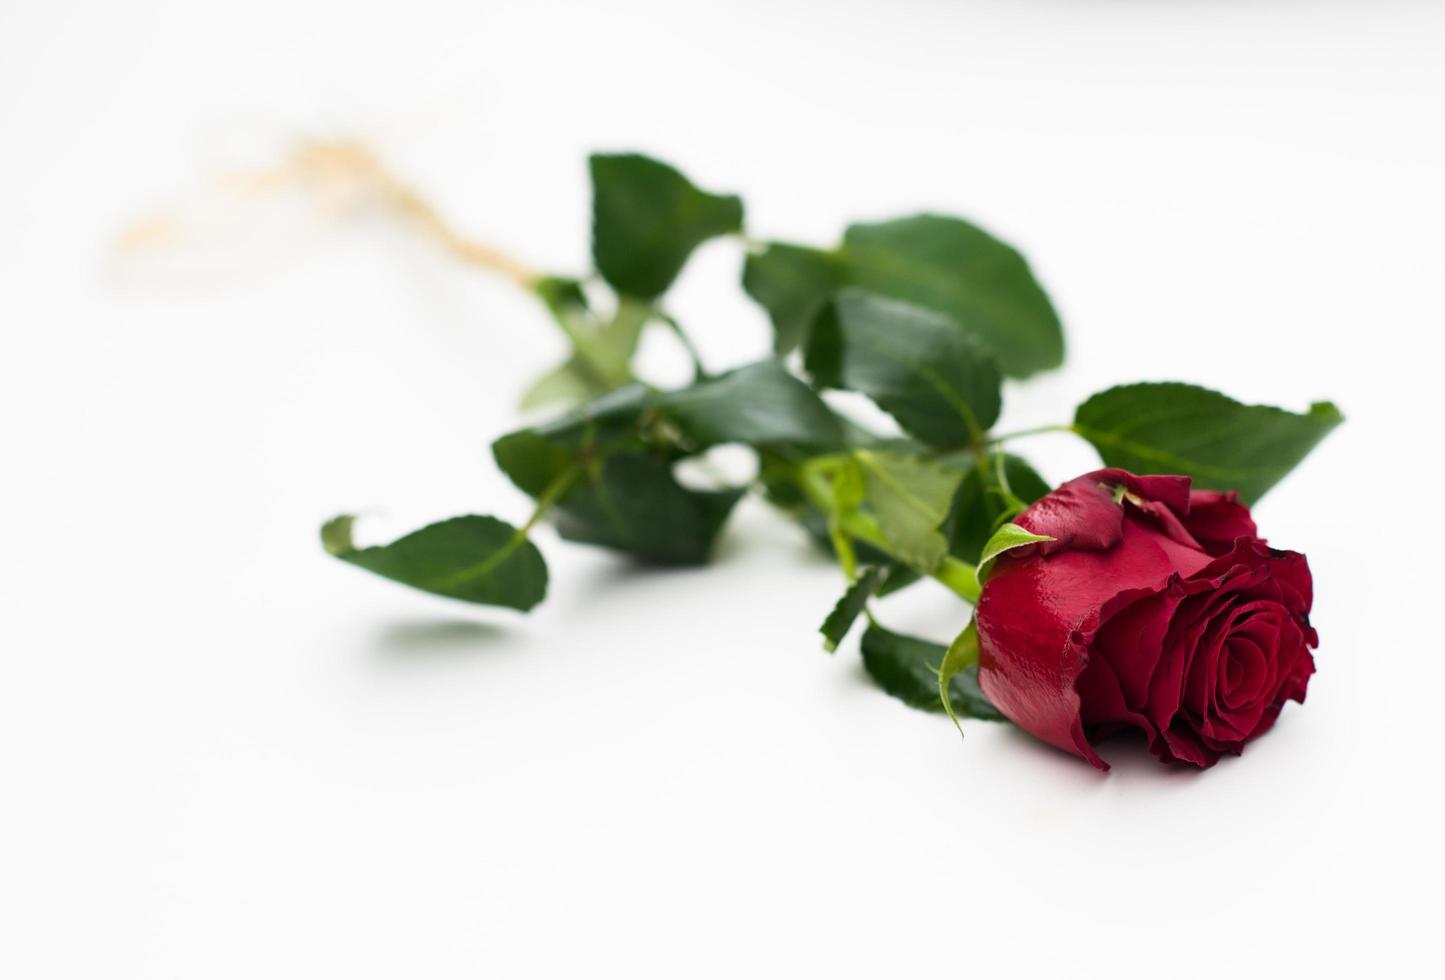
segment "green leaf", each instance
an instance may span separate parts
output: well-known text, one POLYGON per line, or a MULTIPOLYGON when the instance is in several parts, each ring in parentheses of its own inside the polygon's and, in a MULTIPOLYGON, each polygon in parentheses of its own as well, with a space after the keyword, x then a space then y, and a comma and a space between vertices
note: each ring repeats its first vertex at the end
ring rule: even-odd
POLYGON ((1006 454, 1003 459, 1003 482, 999 477, 996 457, 980 466, 970 457, 943 530, 949 540, 950 553, 977 566, 985 544, 1001 523, 1049 492, 1050 486, 1020 457, 1006 454))
POLYGON ((847 230, 842 251, 851 284, 941 312, 985 344, 1007 376, 1021 377, 1062 364, 1064 350, 1062 328, 1055 310, 1024 259, 1016 250, 962 219, 935 215, 922 215, 875 224, 856 224, 847 230))
POLYGON ((648 392, 637 385, 595 401, 549 425, 512 433, 493 443, 495 461, 520 489, 538 498, 574 467, 580 474, 553 503, 550 516, 563 538, 622 550, 645 561, 666 564, 698 564, 706 561, 724 522, 745 489, 716 492, 691 491, 677 482, 672 467, 682 454, 666 446, 650 446, 640 428, 640 418, 648 403, 648 392))
POLYGON ((547 422, 521 432, 531 432, 560 446, 576 449, 583 447, 598 451, 626 448, 637 448, 645 445, 644 421, 653 397, 652 390, 640 383, 634 383, 595 398, 547 422))
POLYGON ((838 547, 839 543, 831 534, 828 519, 824 513, 811 505, 804 505, 794 509, 793 517, 816 547, 833 556, 846 573, 856 573, 857 568, 865 565, 881 567, 887 569, 887 576, 875 594, 880 598, 897 592, 921 580, 923 576, 914 570, 894 560, 890 556, 863 542, 849 542, 851 555, 838 547))
POLYGON ((1073 429, 1095 446, 1106 464, 1139 473, 1188 475, 1202 487, 1237 490, 1244 502, 1253 503, 1298 464, 1343 419, 1337 408, 1329 402, 1314 403, 1306 414, 1296 414, 1272 407, 1245 405, 1215 391, 1182 383, 1141 383, 1113 388, 1092 396, 1077 408, 1073 429))
POLYGON ((518 488, 534 498, 541 496, 563 473, 580 464, 583 457, 581 447, 569 446, 560 440, 549 439, 535 430, 527 429, 508 434, 496 440, 492 446, 493 456, 498 466, 518 488))
POLYGON ((589 160, 593 189, 593 256, 597 268, 607 282, 621 294, 650 300, 662 294, 672 283, 696 246, 711 238, 742 229, 743 205, 737 196, 715 195, 699 190, 675 169, 655 159, 633 154, 611 155, 595 154, 589 160))
POLYGON ((572 358, 537 378, 524 392, 519 401, 518 407, 524 411, 531 411, 551 405, 575 405, 606 391, 578 362, 576 358, 572 358))
POLYGON ((607 453, 647 450, 640 421, 651 397, 645 386, 636 384, 594 399, 546 424, 509 433, 493 442, 492 451, 499 468, 523 491, 536 499, 546 494, 565 473, 596 468, 607 453))
POLYGON ((1006 522, 993 534, 983 548, 978 564, 978 568, 981 574, 986 564, 1005 552, 1034 543, 1056 540, 1051 536, 1035 534, 1016 524, 1006 522))
POLYGON ((612 548, 656 564, 704 564, 709 558, 718 533, 745 489, 707 492, 689 490, 680 485, 673 476, 671 463, 655 456, 633 453, 616 453, 608 456, 556 506, 556 526, 565 539, 612 548))
POLYGON ((546 277, 533 287, 572 344, 573 353, 566 361, 534 382, 522 396, 522 409, 532 409, 555 403, 575 404, 624 386, 633 380, 631 362, 636 353, 643 330, 657 315, 652 305, 622 298, 611 318, 602 321, 589 305, 579 283, 569 279, 546 277))
POLYGON ((826 618, 820 628, 825 640, 825 649, 832 653, 845 636, 857 618, 863 611, 869 599, 879 589, 887 575, 887 569, 880 567, 872 567, 865 570, 850 586, 826 618))
POLYGON ((937 676, 937 690, 939 699, 945 711, 954 722, 961 736, 963 734, 951 696, 951 688, 953 680, 971 669, 976 673, 979 656, 979 646, 975 622, 971 620, 968 625, 949 646, 942 659, 937 676))
POLYGON ((864 503, 874 516, 892 554, 924 574, 934 572, 948 551, 948 541, 940 530, 961 477, 960 473, 920 457, 882 452, 856 451, 854 455, 865 489, 864 503))
POLYGON ((544 598, 547 585, 547 568, 540 553, 521 531, 493 517, 469 515, 432 524, 384 546, 355 549, 352 543, 353 516, 343 514, 324 525, 320 537, 329 554, 382 576, 431 593, 470 602, 529 610, 544 598))
POLYGON ((600 373, 609 390, 625 385, 633 380, 631 362, 636 353, 644 329, 657 316, 651 305, 622 297, 610 318, 596 326, 592 332, 575 339, 581 356, 600 373))
POLYGON ((323 549, 330 555, 337 556, 354 551, 353 536, 353 527, 356 519, 354 515, 340 515, 323 524, 320 533, 323 549))
MULTIPOLYGON (((933 712, 944 712, 944 705, 939 692, 939 673, 948 648, 941 644, 892 632, 872 623, 862 637, 861 648, 864 667, 881 689, 912 707, 933 712)), ((956 714, 978 719, 1000 721, 1005 719, 983 694, 978 685, 976 664, 964 668, 950 677, 948 683, 949 700, 956 714)))
POLYGON ((767 360, 658 396, 655 406, 699 448, 725 443, 743 443, 754 446, 794 446, 817 452, 841 449, 845 437, 840 420, 808 385, 792 375, 777 360, 767 360))
POLYGON ((805 367, 819 385, 861 391, 895 418, 904 430, 931 446, 947 448, 976 443, 997 419, 1000 407, 1000 377, 995 363, 984 347, 941 314, 896 300, 851 289, 841 292, 822 308, 808 335, 805 367))
POLYGON ((761 252, 749 254, 744 264, 743 285, 746 292, 768 311, 774 327, 774 349, 779 354, 786 354, 801 344, 813 319, 830 294, 846 283, 846 267, 839 255, 796 245, 771 243, 761 252))

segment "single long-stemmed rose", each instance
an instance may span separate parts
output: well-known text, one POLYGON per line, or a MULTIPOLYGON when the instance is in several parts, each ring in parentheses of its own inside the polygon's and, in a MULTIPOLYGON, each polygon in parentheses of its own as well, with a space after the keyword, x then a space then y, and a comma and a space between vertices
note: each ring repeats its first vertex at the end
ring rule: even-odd
POLYGON ((522 404, 569 406, 550 422, 509 433, 492 444, 497 464, 536 504, 520 528, 491 516, 468 515, 433 524, 383 546, 357 548, 348 515, 333 519, 321 531, 325 548, 344 561, 439 596, 526 611, 546 597, 548 566, 529 533, 546 520, 565 538, 613 549, 637 561, 669 565, 705 563, 733 507, 750 490, 789 514, 836 557, 848 584, 822 626, 826 649, 835 650, 856 621, 868 621, 860 647, 865 668, 882 689, 915 707, 984 719, 1007 719, 1104 769, 1089 740, 1122 728, 1141 729, 1160 758, 1205 768, 1271 727, 1285 700, 1303 700, 1312 665, 1311 577, 1303 556, 1266 547, 1245 508, 1286 475, 1342 418, 1329 402, 1301 414, 1240 402, 1208 389, 1177 383, 1143 383, 1107 389, 1078 406, 1071 424, 1042 427, 1084 437, 1110 466, 1054 489, 1005 443, 1040 429, 998 435, 1004 377, 1022 379, 1063 362, 1064 332, 1051 302, 1020 253, 964 219, 927 214, 850 227, 831 249, 746 240, 742 286, 767 312, 774 330, 771 356, 713 374, 666 305, 666 293, 696 247, 713 238, 743 236, 745 212, 738 196, 705 192, 665 163, 631 154, 593 156, 593 275, 543 276, 496 250, 466 239, 372 157, 345 149, 308 155, 309 172, 343 170, 459 257, 494 271, 535 293, 570 344, 566 359, 528 389, 522 404), (927 577, 977 606, 977 616, 948 647, 882 627, 873 601, 927 577), (634 357, 647 330, 667 330, 691 357, 696 377, 684 387, 660 388, 639 380, 634 357), (752 481, 705 487, 679 479, 678 468, 722 444, 752 448, 759 466, 752 481), (895 433, 870 431, 822 396, 830 389, 861 393, 894 420, 895 433), (1191 491, 1190 476, 1221 490, 1191 491))
POLYGON ((1070 480, 1026 509, 1014 523, 1041 539, 1001 553, 987 578, 977 609, 981 688, 1005 716, 1040 738, 1107 770, 1089 740, 1125 728, 1144 732, 1152 752, 1165 761, 1207 767, 1270 729, 1287 699, 1303 703, 1318 639, 1309 622, 1313 581, 1304 555, 1267 547, 1249 513, 1232 492, 1192 491, 1186 477, 1139 476, 1111 467, 1070 480))

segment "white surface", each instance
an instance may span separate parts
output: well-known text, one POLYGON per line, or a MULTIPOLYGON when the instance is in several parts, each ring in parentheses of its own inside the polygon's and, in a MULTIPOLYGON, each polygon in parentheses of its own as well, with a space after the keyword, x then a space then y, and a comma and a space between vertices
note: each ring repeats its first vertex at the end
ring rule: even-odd
MULTIPOLYGON (((12 978, 115 977, 971 976, 1419 975, 1435 960, 1440 871, 1439 396, 1445 9, 1430 3, 733 3, 540 5, 6 4, 0 11, 0 436, 4 459, 0 607, 0 974, 12 978), (345 225, 297 243, 283 231, 256 231, 262 251, 204 286, 113 275, 107 252, 115 231, 247 147, 319 130, 371 137, 466 228, 550 269, 579 269, 586 259, 586 149, 638 147, 675 161, 705 186, 744 192, 755 234, 827 242, 847 220, 929 208, 971 215, 1025 248, 1067 319, 1070 366, 1010 393, 1005 427, 1064 419, 1080 396, 1118 381, 1172 377, 1295 408, 1333 397, 1350 420, 1256 512, 1272 542, 1307 551, 1318 580, 1319 675, 1272 735, 1203 776, 1169 772, 1123 745, 1107 778, 1002 726, 969 723, 967 739, 867 687, 852 644, 832 660, 819 652, 814 626, 837 592, 838 576, 758 504, 744 507, 712 569, 649 573, 543 535, 555 589, 532 618, 474 609, 406 591, 325 558, 314 540, 319 521, 346 508, 381 511, 377 536, 469 509, 522 518, 527 504, 489 465, 487 441, 513 425, 515 396, 561 349, 530 302, 377 222, 345 225)), ((674 302, 715 365, 762 351, 765 322, 733 286, 740 256, 724 243, 698 256, 674 302)), ((945 638, 965 610, 936 591, 886 607, 896 627, 945 638)), ((1056 481, 1089 465, 1090 452, 1058 436, 1025 446, 1056 481)))

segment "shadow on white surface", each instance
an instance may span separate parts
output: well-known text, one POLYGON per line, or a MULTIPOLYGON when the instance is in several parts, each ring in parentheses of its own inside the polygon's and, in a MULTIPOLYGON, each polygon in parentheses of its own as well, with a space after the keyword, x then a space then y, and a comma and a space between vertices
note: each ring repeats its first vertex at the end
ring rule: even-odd
POLYGON ((419 617, 398 620, 386 623, 379 628, 370 646, 370 652, 377 661, 400 664, 502 653, 509 649, 510 631, 502 625, 475 620, 419 617))

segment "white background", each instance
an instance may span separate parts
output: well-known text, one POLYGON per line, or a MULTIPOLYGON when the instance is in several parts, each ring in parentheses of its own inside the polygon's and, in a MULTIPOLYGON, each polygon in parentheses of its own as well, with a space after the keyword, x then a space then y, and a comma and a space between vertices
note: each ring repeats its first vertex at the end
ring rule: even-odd
MULTIPOLYGON (((632 4, 5 3, 0 15, 0 975, 16 977, 1072 976, 1425 975, 1438 965, 1440 842, 1439 417, 1445 91, 1445 7, 1428 2, 979 2, 632 4), (932 209, 968 215, 1024 247, 1066 319, 1068 367, 1009 391, 1005 428, 1066 419, 1079 398, 1118 381, 1179 378, 1295 409, 1332 397, 1349 421, 1256 510, 1271 542, 1308 552, 1318 581, 1319 675, 1271 735, 1204 775, 1164 770, 1130 743, 1107 746, 1107 777, 1002 725, 969 722, 962 744, 944 719, 907 709, 868 686, 852 643, 829 659, 814 630, 841 584, 835 571, 757 501, 739 512, 713 568, 657 573, 540 534, 554 577, 549 600, 530 618, 455 604, 393 586, 323 556, 315 530, 333 512, 364 510, 374 539, 467 510, 523 519, 529 505, 490 465, 487 442, 517 423, 516 396, 563 348, 531 300, 441 254, 382 217, 323 221, 299 198, 235 207, 173 261, 118 262, 111 246, 126 223, 225 172, 315 133, 369 138, 467 230, 550 270, 586 267, 588 148, 640 148, 674 161, 705 187, 744 193, 754 235, 828 243, 849 220, 932 209)), ((715 366, 743 362, 766 349, 766 320, 737 290, 738 246, 717 242, 690 265, 673 303, 715 366)), ((947 639, 967 612, 939 590, 883 606, 893 627, 947 639)), ((1056 482, 1091 465, 1091 451, 1059 435, 1021 445, 1056 482)))

